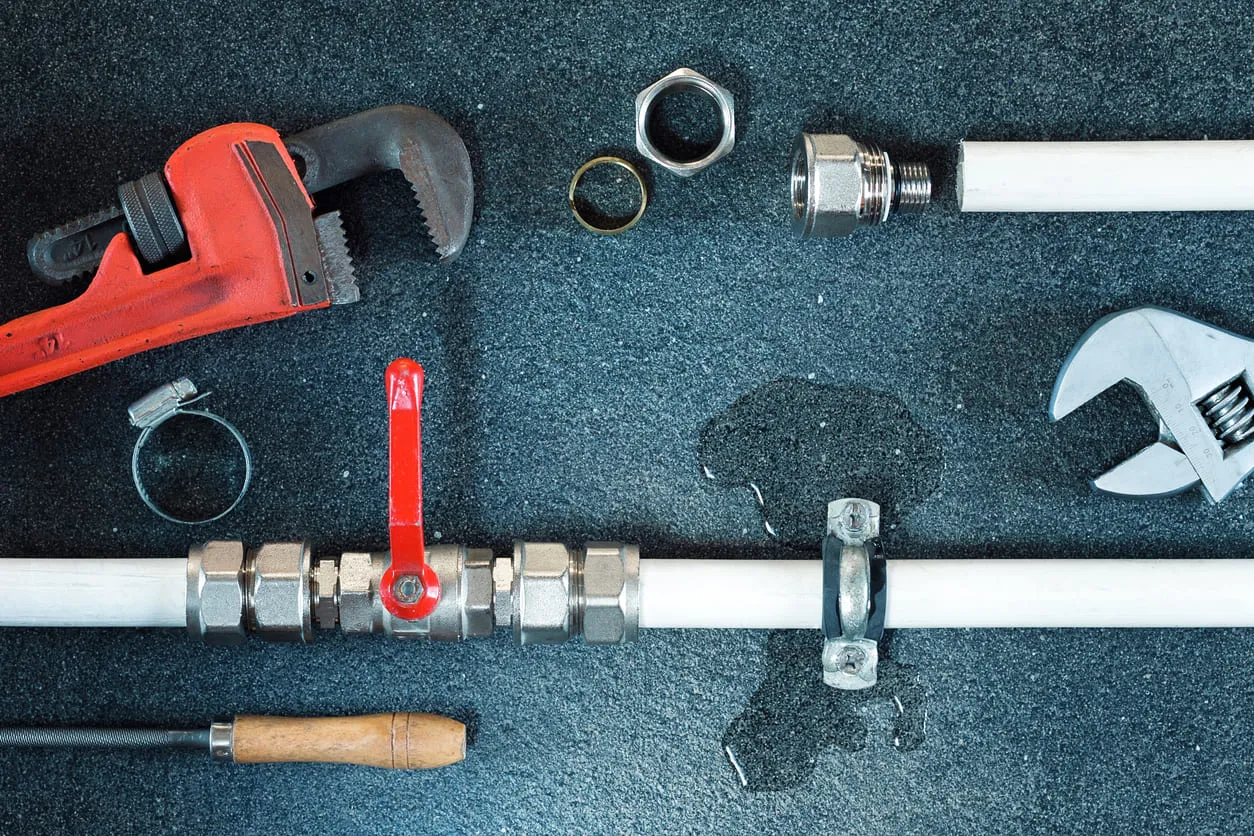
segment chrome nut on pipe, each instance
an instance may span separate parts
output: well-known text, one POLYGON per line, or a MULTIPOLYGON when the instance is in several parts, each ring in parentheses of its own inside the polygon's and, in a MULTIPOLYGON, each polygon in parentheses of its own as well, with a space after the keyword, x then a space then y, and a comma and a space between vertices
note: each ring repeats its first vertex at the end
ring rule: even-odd
POLYGON ((312 638, 312 614, 310 588, 311 550, 308 543, 266 543, 251 554, 246 571, 248 598, 248 623, 263 639, 274 641, 309 642, 312 638))
POLYGON ((495 628, 508 628, 512 627, 514 573, 512 559, 494 559, 492 563, 493 597, 492 611, 495 628))
POLYGON ((582 629, 585 641, 590 644, 623 644, 636 640, 639 618, 639 547, 616 543, 588 543, 585 549, 583 561, 583 606, 582 629))
POLYGON ((187 564, 187 627, 190 637, 213 644, 238 644, 245 640, 245 592, 243 584, 245 551, 243 543, 236 541, 213 541, 190 549, 187 564))
POLYGON ((378 586, 384 567, 384 557, 362 552, 346 553, 340 557, 339 574, 339 619, 342 632, 353 634, 365 634, 382 631, 381 606, 376 606, 378 598, 378 586))
POLYGON ((312 599, 313 618, 319 629, 334 629, 339 619, 339 568, 334 558, 326 558, 316 561, 310 588, 312 599))
POLYGON ((523 645, 560 643, 581 634, 589 644, 621 644, 636 639, 639 620, 639 553, 636 547, 613 543, 590 543, 582 550, 572 550, 559 543, 516 543, 512 567, 513 585, 511 621, 516 642, 523 645))
POLYGON ((564 545, 556 543, 529 543, 519 542, 514 545, 512 622, 515 641, 521 645, 562 643, 578 632, 578 625, 574 623, 574 602, 579 598, 575 589, 580 583, 575 558, 564 545))

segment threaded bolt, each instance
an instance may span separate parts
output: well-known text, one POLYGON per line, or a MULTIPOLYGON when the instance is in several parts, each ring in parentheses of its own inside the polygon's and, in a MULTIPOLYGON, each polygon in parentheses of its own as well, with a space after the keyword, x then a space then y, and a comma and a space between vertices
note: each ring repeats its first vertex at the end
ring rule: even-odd
POLYGON ((859 226, 883 223, 895 212, 918 212, 926 208, 931 199, 931 176, 926 162, 894 162, 888 153, 873 145, 858 142, 846 135, 801 133, 795 146, 791 179, 793 227, 802 238, 848 236, 859 226))

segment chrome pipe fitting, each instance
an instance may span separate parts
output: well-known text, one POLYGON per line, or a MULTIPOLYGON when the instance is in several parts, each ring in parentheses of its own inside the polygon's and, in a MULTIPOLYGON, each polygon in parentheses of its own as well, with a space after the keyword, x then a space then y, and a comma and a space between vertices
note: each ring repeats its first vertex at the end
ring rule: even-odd
POLYGON ((581 635, 589 644, 622 644, 636 639, 639 619, 639 552, 638 547, 615 543, 589 543, 582 549, 569 549, 560 543, 519 543, 515 545, 512 567, 512 600, 511 621, 515 639, 519 645, 560 643, 581 635))
POLYGON ((265 640, 288 642, 308 642, 312 640, 313 620, 311 581, 312 554, 308 542, 266 543, 250 554, 245 569, 246 593, 246 625, 265 640))
POLYGON ((238 644, 245 640, 245 595, 243 581, 245 550, 242 542, 215 541, 190 549, 187 564, 187 627, 190 637, 212 644, 238 644))
POLYGON ((801 133, 794 147, 790 184, 794 231, 802 238, 848 236, 859 226, 883 223, 895 212, 919 212, 930 204, 932 187, 929 167, 923 162, 894 162, 888 153, 874 146, 855 141, 847 135, 801 133))
POLYGON ((270 543, 248 552, 240 542, 215 541, 190 550, 187 567, 187 623, 190 636, 213 644, 242 642, 248 631, 270 641, 312 641, 314 627, 354 634, 382 633, 394 637, 451 641, 490 636, 496 627, 511 628, 519 644, 552 644, 580 636, 590 644, 620 644, 635 640, 639 621, 639 550, 634 546, 615 543, 590 543, 580 550, 550 543, 517 543, 513 558, 494 559, 490 550, 442 544, 427 549, 427 560, 441 580, 441 598, 431 615, 413 622, 393 617, 383 606, 378 587, 391 558, 387 552, 355 552, 315 560, 307 543, 270 543))

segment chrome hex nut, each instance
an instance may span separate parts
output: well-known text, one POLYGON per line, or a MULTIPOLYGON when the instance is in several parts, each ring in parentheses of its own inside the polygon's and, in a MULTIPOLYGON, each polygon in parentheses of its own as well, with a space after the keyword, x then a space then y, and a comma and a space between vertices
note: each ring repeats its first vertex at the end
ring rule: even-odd
POLYGON ((562 643, 571 637, 572 562, 570 552, 564 545, 555 543, 520 543, 515 543, 514 566, 514 587, 512 624, 516 642, 521 645, 562 643))
POLYGON ((635 640, 638 626, 638 601, 639 551, 637 547, 614 543, 588 543, 585 549, 583 575, 585 608, 583 616, 583 633, 585 641, 590 644, 623 644, 635 640))
POLYGON ((382 571, 382 560, 377 560, 371 553, 349 552, 341 555, 339 571, 339 619, 342 632, 354 634, 367 634, 381 630, 381 604, 377 600, 377 587, 382 571))
POLYGON ((238 541, 213 541, 190 549, 187 567, 187 626, 190 637, 214 644, 237 644, 245 640, 244 620, 245 598, 243 579, 245 551, 243 543, 238 541))
POLYGON ((309 544, 301 542, 265 543, 253 553, 251 560, 250 591, 252 626, 262 638, 272 641, 309 642, 312 637, 312 620, 309 584, 312 558, 309 544))
POLYGON ((821 237, 843 237, 851 234, 861 222, 863 185, 863 151, 857 142, 847 135, 802 133, 795 142, 791 178, 791 195, 794 231, 802 238, 821 237))
POLYGON ((639 153, 651 161, 679 176, 691 176, 730 154, 735 144, 735 123, 734 98, 730 91, 700 73, 685 67, 676 70, 641 91, 636 98, 635 115, 636 146, 639 153), (660 99, 667 94, 686 91, 697 91, 710 97, 718 108, 721 127, 719 139, 712 150, 701 158, 693 160, 677 160, 667 156, 656 147, 649 133, 649 122, 660 99))

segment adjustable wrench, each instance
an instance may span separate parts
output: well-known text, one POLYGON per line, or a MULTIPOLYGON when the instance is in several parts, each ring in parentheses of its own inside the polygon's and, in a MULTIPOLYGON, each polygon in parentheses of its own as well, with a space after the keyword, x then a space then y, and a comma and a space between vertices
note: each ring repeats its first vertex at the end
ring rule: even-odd
POLYGON ((398 105, 374 109, 283 139, 270 127, 245 123, 226 124, 193 137, 175 151, 163 169, 119 188, 120 207, 103 211, 34 237, 28 246, 28 260, 38 276, 54 284, 95 272, 88 290, 74 300, 0 325, 0 397, 37 386, 138 352, 214 332, 360 299, 338 211, 316 215, 312 194, 372 172, 399 169, 414 188, 430 236, 442 261, 455 259, 468 238, 473 210, 473 182, 468 154, 457 132, 439 116, 419 107, 398 105))
POLYGON ((1094 488, 1106 492, 1140 497, 1172 495, 1199 484, 1210 502, 1220 502, 1254 470, 1254 412, 1254 342, 1183 315, 1157 307, 1142 307, 1104 317, 1091 328, 1071 351, 1057 379, 1048 409, 1051 420, 1059 420, 1118 382, 1129 382, 1141 393, 1160 424, 1160 439, 1093 481, 1094 488))

